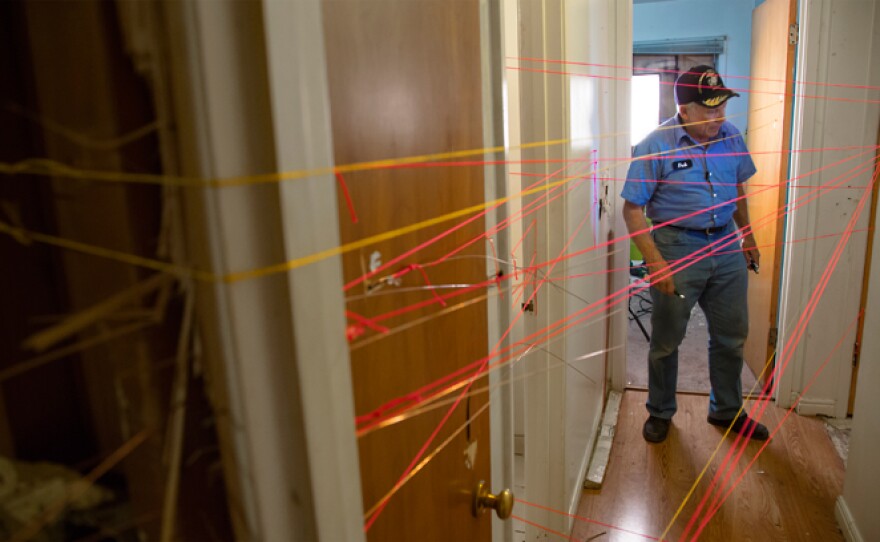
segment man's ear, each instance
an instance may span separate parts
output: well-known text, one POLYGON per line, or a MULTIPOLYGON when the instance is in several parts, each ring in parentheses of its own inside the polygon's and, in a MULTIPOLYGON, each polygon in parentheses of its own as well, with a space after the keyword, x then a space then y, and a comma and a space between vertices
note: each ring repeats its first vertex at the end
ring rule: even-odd
POLYGON ((681 104, 677 105, 678 112, 681 117, 683 120, 688 121, 689 119, 689 112, 687 106, 687 104, 681 104))

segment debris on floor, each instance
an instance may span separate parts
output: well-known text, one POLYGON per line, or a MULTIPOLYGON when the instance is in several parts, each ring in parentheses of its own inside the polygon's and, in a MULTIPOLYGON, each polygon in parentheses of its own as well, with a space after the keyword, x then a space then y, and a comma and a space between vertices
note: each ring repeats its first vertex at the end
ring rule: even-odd
POLYGON ((75 471, 63 465, 45 462, 33 463, 18 461, 0 456, 0 539, 10 539, 22 529, 42 520, 42 516, 55 507, 60 508, 61 513, 32 540, 45 541, 62 540, 66 539, 63 524, 68 514, 88 511, 114 499, 113 492, 103 487, 90 483, 75 471))
POLYGON ((846 466, 849 447, 849 439, 851 430, 852 422, 851 418, 824 418, 826 431, 829 436, 836 451, 843 461, 844 466, 846 466))

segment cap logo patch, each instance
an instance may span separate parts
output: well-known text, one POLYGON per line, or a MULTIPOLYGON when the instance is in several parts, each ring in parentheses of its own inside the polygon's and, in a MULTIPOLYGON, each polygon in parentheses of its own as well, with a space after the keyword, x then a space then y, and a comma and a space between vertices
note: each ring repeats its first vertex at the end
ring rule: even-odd
POLYGON ((697 87, 699 95, 703 93, 704 87, 717 87, 720 83, 718 75, 714 70, 709 69, 700 75, 697 87))
POLYGON ((718 107, 724 104, 728 98, 740 95, 725 87, 722 78, 714 68, 704 65, 691 67, 689 71, 681 73, 676 80, 674 89, 676 104, 681 105, 695 102, 710 108, 718 107))
POLYGON ((702 100, 702 104, 708 107, 715 107, 719 105, 726 100, 728 96, 724 94, 702 100))

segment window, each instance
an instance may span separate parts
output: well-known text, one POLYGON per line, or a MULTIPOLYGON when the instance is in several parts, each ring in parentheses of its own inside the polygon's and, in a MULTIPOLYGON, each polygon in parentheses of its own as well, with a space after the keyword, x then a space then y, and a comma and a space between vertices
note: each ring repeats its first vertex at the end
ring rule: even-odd
MULTIPOLYGON (((673 88, 675 80, 679 72, 701 64, 715 66, 717 65, 718 55, 713 53, 701 54, 633 54, 633 88, 635 84, 636 76, 655 75, 659 76, 659 109, 657 119, 657 124, 675 115, 676 111, 673 88)), ((635 100, 632 104, 635 108, 635 100)), ((637 114, 634 109, 633 115, 637 114)))
POLYGON ((658 125, 660 106, 660 74, 639 75, 634 74, 632 78, 631 91, 631 125, 630 129, 631 139, 631 145, 635 145, 640 141, 658 125))

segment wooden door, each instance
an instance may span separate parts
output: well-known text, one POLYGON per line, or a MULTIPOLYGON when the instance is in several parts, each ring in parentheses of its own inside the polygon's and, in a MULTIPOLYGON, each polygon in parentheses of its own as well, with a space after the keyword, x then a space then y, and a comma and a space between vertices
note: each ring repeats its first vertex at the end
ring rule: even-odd
POLYGON ((753 10, 752 25, 751 75, 747 143, 759 172, 747 184, 749 210, 756 240, 760 248, 762 264, 759 274, 751 274, 748 297, 750 333, 745 348, 745 361, 763 384, 772 374, 772 366, 767 366, 776 349, 776 329, 782 250, 784 216, 776 216, 785 203, 785 191, 776 186, 787 178, 789 157, 792 102, 791 92, 794 66, 795 45, 789 42, 789 28, 796 20, 796 0, 768 0, 753 10))
MULTIPOLYGON (((482 148, 482 111, 478 1, 329 0, 323 6, 335 163, 341 165, 482 148)), ((360 469, 368 540, 490 540, 491 517, 471 515, 471 491, 478 480, 490 481, 488 394, 482 391, 359 437, 360 469), (428 458, 448 438, 450 442, 390 497, 373 523, 368 512, 388 494, 417 457, 428 458)), ((362 416, 487 356, 487 294, 493 291, 485 288, 380 322, 391 331, 383 336, 368 328, 350 343, 356 415, 362 416)), ((484 202, 483 166, 424 166, 388 167, 343 173, 357 219, 356 223, 342 194, 339 203, 341 244, 393 231, 484 202)), ((485 231, 483 219, 478 219, 345 292, 352 325, 358 317, 372 318, 456 291, 442 286, 480 283, 487 280, 485 256, 489 247, 483 239, 438 265, 428 265, 485 231), (399 282, 379 280, 400 270, 399 282)), ((380 261, 382 265, 472 216, 467 216, 389 238, 344 256, 345 283, 355 280, 380 261)), ((471 393, 486 387, 485 376, 470 385, 471 393)), ((453 401, 461 396, 464 387, 446 396, 453 401)))

